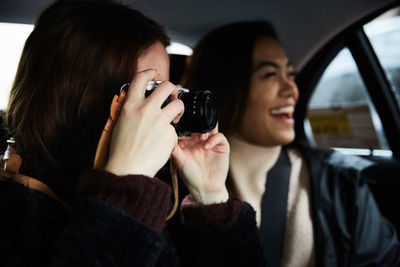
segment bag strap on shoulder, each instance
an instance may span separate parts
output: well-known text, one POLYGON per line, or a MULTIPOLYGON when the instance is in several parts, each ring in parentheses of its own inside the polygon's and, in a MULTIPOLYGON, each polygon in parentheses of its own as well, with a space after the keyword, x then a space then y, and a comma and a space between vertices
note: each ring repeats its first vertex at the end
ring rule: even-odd
POLYGON ((18 155, 16 150, 14 146, 15 141, 12 137, 11 139, 7 140, 8 145, 3 157, 4 163, 4 169, 9 175, 12 180, 19 183, 24 185, 30 189, 36 191, 40 192, 54 199, 59 202, 65 207, 69 210, 72 210, 71 206, 61 199, 55 194, 53 190, 44 183, 34 178, 24 175, 18 173, 20 167, 22 163, 22 158, 18 155))

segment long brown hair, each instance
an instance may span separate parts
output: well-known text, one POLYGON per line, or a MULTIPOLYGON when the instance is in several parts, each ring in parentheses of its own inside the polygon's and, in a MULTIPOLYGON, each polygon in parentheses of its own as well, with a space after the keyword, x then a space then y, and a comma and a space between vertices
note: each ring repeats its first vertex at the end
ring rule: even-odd
POLYGON ((122 84, 131 80, 135 72, 138 57, 142 51, 157 41, 167 46, 169 41, 164 29, 158 24, 137 11, 110 1, 57 1, 45 10, 39 17, 32 32, 26 41, 10 96, 6 119, 11 134, 16 140, 17 148, 23 159, 20 172, 44 181, 58 194, 67 200, 81 172, 92 167, 96 147, 100 135, 109 113, 109 107, 114 93, 122 84))
POLYGON ((246 106, 250 88, 250 78, 252 71, 252 58, 254 45, 257 40, 262 37, 270 37, 277 40, 277 35, 275 30, 269 22, 265 21, 245 21, 225 25, 213 30, 204 36, 195 47, 188 67, 185 71, 183 84, 185 87, 197 90, 210 90, 215 94, 219 113, 219 130, 226 135, 231 134, 240 123, 246 106))

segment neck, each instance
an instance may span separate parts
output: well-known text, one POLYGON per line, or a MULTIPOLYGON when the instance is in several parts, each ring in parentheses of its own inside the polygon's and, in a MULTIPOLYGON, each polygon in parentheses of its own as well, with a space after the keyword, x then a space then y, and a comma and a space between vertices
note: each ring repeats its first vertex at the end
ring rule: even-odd
POLYGON ((246 168, 250 168, 254 170, 251 171, 258 171, 256 170, 261 164, 265 170, 269 170, 275 163, 279 155, 282 145, 270 146, 263 146, 250 143, 236 136, 232 136, 228 138, 230 143, 231 151, 231 160, 240 161, 239 165, 246 165, 246 168))
POLYGON ((231 149, 230 158, 230 179, 229 183, 231 191, 235 193, 240 199, 247 202, 254 207, 257 213, 257 218, 258 225, 260 220, 259 216, 260 212, 259 210, 262 195, 265 189, 266 178, 266 174, 275 163, 279 155, 281 148, 281 146, 268 147, 251 144, 236 137, 228 137, 231 149))

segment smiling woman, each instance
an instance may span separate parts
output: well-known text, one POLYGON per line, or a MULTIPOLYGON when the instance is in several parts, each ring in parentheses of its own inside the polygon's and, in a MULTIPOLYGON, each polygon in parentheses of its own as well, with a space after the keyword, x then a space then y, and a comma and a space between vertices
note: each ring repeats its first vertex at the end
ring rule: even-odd
MULTIPOLYGON (((56 36, 45 31, 43 46, 39 47, 33 70, 38 78, 19 83, 24 85, 42 82, 38 95, 29 85, 12 103, 32 102, 10 111, 24 110, 27 116, 12 115, 15 124, 11 127, 23 158, 21 172, 45 182, 63 201, 73 205, 73 212, 68 212, 54 199, 10 180, 0 182, 0 252, 0 266, 9 261, 25 266, 36 261, 41 265, 82 265, 82 262, 116 266, 129 262, 135 266, 160 264, 173 265, 178 259, 182 266, 261 266, 262 257, 257 238, 257 223, 260 231, 268 265, 297 266, 321 266, 400 265, 398 240, 391 224, 382 217, 366 183, 368 170, 375 174, 374 184, 383 185, 381 195, 388 198, 382 205, 397 222, 400 185, 399 162, 377 168, 371 161, 342 155, 332 151, 313 149, 299 142, 287 146, 295 136, 297 140, 308 142, 303 124, 311 95, 325 68, 342 48, 347 49, 346 56, 351 62, 353 71, 361 70, 362 79, 357 78, 357 85, 364 84, 381 121, 379 141, 363 128, 368 108, 347 109, 347 113, 333 118, 321 132, 331 133, 343 127, 346 116, 357 123, 359 135, 354 135, 345 126, 343 131, 357 142, 363 141, 368 159, 383 160, 372 156, 382 151, 370 149, 379 144, 395 157, 400 158, 400 84, 398 62, 398 35, 389 35, 398 32, 399 19, 390 27, 386 23, 370 28, 365 24, 382 12, 400 4, 398 0, 349 0, 271 1, 213 0, 190 1, 140 0, 114 0, 132 6, 165 25, 174 40, 193 46, 209 30, 234 21, 265 19, 273 21, 280 34, 279 41, 271 25, 230 27, 229 33, 219 31, 208 44, 199 45, 193 57, 192 71, 185 87, 201 90, 213 90, 219 101, 220 129, 228 136, 231 148, 228 187, 230 195, 246 201, 229 198, 228 202, 210 205, 201 205, 202 193, 184 199, 180 215, 167 222, 164 232, 174 240, 165 243, 164 235, 157 232, 163 225, 169 202, 168 186, 162 184, 156 177, 114 176, 104 171, 91 171, 97 141, 107 119, 111 100, 123 83, 132 82, 137 61, 125 52, 139 43, 126 40, 147 33, 122 16, 113 17, 109 8, 97 19, 89 19, 100 11, 93 7, 78 15, 77 21, 89 20, 74 29, 75 37, 90 25, 95 27, 93 32, 85 32, 79 36, 99 41, 106 36, 105 47, 112 46, 115 52, 109 54, 100 49, 98 41, 92 46, 71 45, 72 37, 45 47, 56 36), (288 182, 288 192, 283 193, 271 184, 282 181, 288 182), (41 159, 47 148, 57 163, 41 159), (270 206, 279 208, 282 216, 271 214, 270 206), (79 73, 70 79, 65 75, 57 77, 59 69, 66 74, 79 73), (82 85, 58 86, 65 81, 72 81, 82 85), (271 194, 284 196, 278 201, 268 199, 271 194), (76 190, 77 181, 85 181, 83 189, 76 190), (383 68, 375 61, 372 46, 375 50, 383 68), (60 63, 70 50, 74 56, 60 63), (286 174, 274 174, 282 165, 286 174), (94 64, 84 63, 91 57, 98 61, 94 64), (282 237, 277 241, 269 237, 276 233, 282 237), (108 76, 106 66, 117 74, 108 76), (80 175, 79 168, 88 169, 88 173, 80 175), (295 83, 292 64, 298 73, 295 83), (65 90, 56 97, 51 95, 59 90, 65 90), (371 28, 378 29, 379 36, 372 33, 371 28), (295 108, 295 122, 294 132, 292 115, 295 108), (47 56, 58 55, 54 60, 48 60, 47 56), (121 78, 120 74, 128 69, 128 74, 121 78), (42 132, 47 132, 46 138, 41 139, 42 132), (43 112, 46 105, 54 107, 43 112), (73 91, 80 97, 70 97, 73 91), (113 45, 122 39, 121 46, 113 45), (71 127, 63 127, 67 121, 71 127)), ((140 92, 151 75, 145 71, 138 75, 141 86, 131 86, 129 93, 138 93, 139 98, 131 98, 119 124, 124 131, 115 130, 116 135, 125 137, 114 142, 124 155, 118 155, 118 170, 109 165, 116 173, 132 166, 150 175, 166 158, 166 153, 176 141, 169 119, 165 119, 166 110, 160 110, 153 98, 143 99, 140 92), (136 116, 141 104, 150 110, 145 119, 139 117, 127 121, 126 115, 136 116), (126 163, 142 150, 148 151, 136 160, 140 167, 126 163), (127 152, 136 139, 146 141, 147 149, 135 146, 127 152), (132 139, 140 120, 145 130, 132 139)), ((33 23, 39 12, 55 0, 0 0, 0 22, 33 23)), ((225 139, 215 131, 205 135, 195 135, 194 146, 181 141, 174 154, 181 148, 193 148, 208 160, 203 166, 212 166, 221 151, 223 163, 227 165, 227 148, 225 139), (223 149, 206 152, 200 149, 205 140, 221 140, 223 149)), ((10 50, 0 50, 0 64, 5 64, 6 75, 0 74, 0 82, 7 81, 7 92, 14 78, 18 55, 11 64, 3 60, 18 46, 13 44, 10 50)), ((338 76, 339 83, 327 80, 319 85, 324 101, 327 89, 339 85, 332 95, 340 99, 349 93, 347 79, 338 76)), ((180 83, 181 72, 175 66, 186 64, 183 55, 178 61, 171 60, 173 84, 180 83)), ((222 201, 227 198, 222 176, 218 177, 216 198, 204 199, 222 201)), ((70 15, 55 16, 51 26, 68 25, 70 15)), ((160 94, 176 94, 174 85, 164 81, 160 94)), ((150 43, 137 53, 139 57, 155 52, 150 43)), ((17 34, 14 30, 1 37, 0 47, 17 34)), ((85 0, 92 5, 111 2, 107 0, 85 0)), ((59 0, 66 5, 82 2, 78 0, 59 0)), ((0 97, 4 104, 0 109, 5 109, 8 93, 0 97)), ((208 173, 226 173, 227 166, 208 173)), ((335 72, 347 70, 348 64, 339 66, 335 72)), ((398 18, 399 13, 397 8, 390 17, 398 18)), ((186 184, 197 187, 199 179, 186 184)), ((167 47, 168 54, 176 54, 171 47, 167 47)), ((162 50, 162 64, 167 59, 162 50)), ((371 121, 375 127, 375 114, 371 121)), ((181 153, 181 158, 191 158, 181 153)), ((172 109, 179 108, 179 101, 172 109)))
POLYGON ((220 111, 219 123, 223 132, 227 135, 231 148, 229 175, 227 181, 229 191, 242 200, 250 203, 256 213, 260 241, 264 249, 264 256, 267 266, 357 266, 361 265, 396 266, 400 263, 400 246, 394 226, 383 217, 366 182, 365 170, 374 169, 374 164, 370 161, 355 157, 348 156, 329 150, 315 149, 301 143, 293 142, 295 138, 293 112, 299 96, 299 92, 294 79, 295 73, 286 53, 270 24, 264 21, 231 23, 211 31, 196 45, 185 77, 187 82, 185 86, 192 88, 203 88, 207 86, 215 93, 220 111))
POLYGON ((290 63, 285 51, 279 43, 275 39, 268 37, 258 38, 254 45, 252 62, 253 72, 250 78, 250 92, 246 107, 241 123, 234 134, 247 142, 264 146, 273 146, 283 144, 287 144, 293 141, 295 136, 293 113, 298 97, 298 90, 294 81, 295 75, 293 67, 290 63))

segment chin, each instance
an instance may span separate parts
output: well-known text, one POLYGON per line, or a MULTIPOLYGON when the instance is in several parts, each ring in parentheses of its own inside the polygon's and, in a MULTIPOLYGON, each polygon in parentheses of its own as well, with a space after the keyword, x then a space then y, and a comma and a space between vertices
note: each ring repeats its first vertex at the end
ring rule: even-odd
POLYGON ((284 135, 281 136, 280 140, 280 144, 283 145, 287 145, 293 142, 295 138, 295 134, 293 131, 292 133, 284 135))

